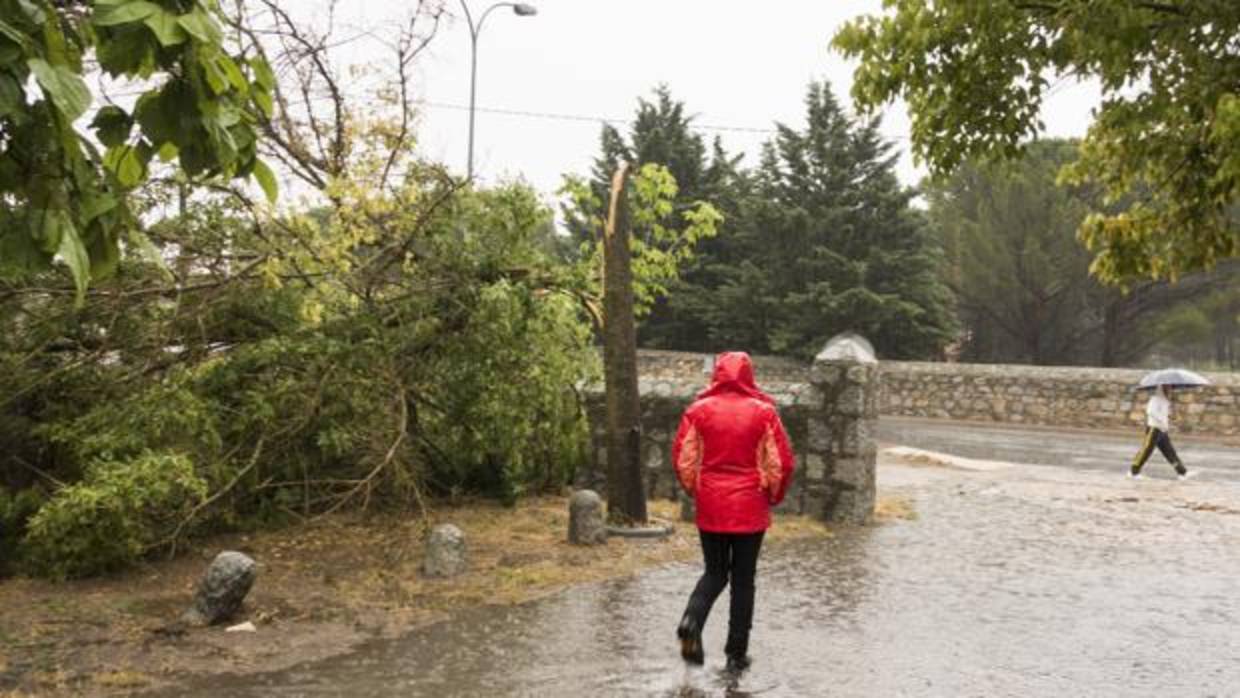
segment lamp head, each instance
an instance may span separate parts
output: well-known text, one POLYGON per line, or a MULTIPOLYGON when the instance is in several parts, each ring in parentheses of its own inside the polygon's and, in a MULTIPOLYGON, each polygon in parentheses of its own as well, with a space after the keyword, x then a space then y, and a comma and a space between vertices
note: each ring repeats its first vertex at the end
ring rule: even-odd
POLYGON ((533 16, 537 14, 537 8, 531 5, 524 3, 517 3, 513 5, 513 12, 519 16, 533 16))

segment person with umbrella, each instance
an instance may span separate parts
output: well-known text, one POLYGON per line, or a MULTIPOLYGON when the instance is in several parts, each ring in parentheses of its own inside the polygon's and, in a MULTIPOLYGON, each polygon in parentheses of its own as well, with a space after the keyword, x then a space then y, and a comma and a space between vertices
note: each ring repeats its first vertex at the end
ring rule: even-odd
POLYGON ((1208 380, 1193 372, 1181 369, 1168 369, 1150 373, 1143 378, 1138 389, 1151 389, 1153 392, 1146 406, 1146 430, 1142 446, 1134 458, 1129 473, 1130 478, 1142 478, 1141 470, 1156 447, 1175 469, 1179 479, 1187 479, 1190 475, 1177 453, 1169 437, 1173 389, 1179 387, 1194 387, 1209 384, 1208 380))

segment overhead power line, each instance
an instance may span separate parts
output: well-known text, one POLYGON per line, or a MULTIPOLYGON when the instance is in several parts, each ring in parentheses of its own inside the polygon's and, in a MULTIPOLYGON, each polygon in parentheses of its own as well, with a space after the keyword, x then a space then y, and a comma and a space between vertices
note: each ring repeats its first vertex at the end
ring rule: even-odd
MULTIPOLYGON (((597 124, 603 123, 615 126, 626 126, 632 124, 634 119, 626 118, 520 110, 478 106, 474 108, 477 112, 526 118, 566 121, 597 124)), ((701 124, 691 121, 688 125, 688 129, 694 131, 707 131, 772 135, 778 133, 778 129, 714 124, 701 124)), ((468 105, 422 100, 415 100, 414 103, 423 107, 468 111, 468 105)), ((884 140, 908 141, 909 136, 899 135, 884 135, 884 140)))
MULTIPOLYGON (((613 125, 629 125, 633 119, 599 116, 530 111, 485 107, 474 107, 477 112, 529 118, 594 123, 605 123, 613 125)), ((777 130, 770 128, 763 128, 691 123, 689 127, 693 130, 766 134, 774 134, 777 130)), ((427 107, 468 111, 470 106, 457 104, 419 100, 416 103, 427 107)))

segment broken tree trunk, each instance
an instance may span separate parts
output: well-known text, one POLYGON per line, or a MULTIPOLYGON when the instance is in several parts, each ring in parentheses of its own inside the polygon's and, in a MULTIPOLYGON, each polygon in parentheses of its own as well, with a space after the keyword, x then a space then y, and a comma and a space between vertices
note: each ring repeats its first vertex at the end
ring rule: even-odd
POLYGON ((631 259, 629 240, 631 235, 626 192, 630 171, 630 164, 622 162, 613 174, 608 215, 604 232, 604 360, 607 418, 607 491, 608 517, 611 523, 621 525, 645 524, 648 519, 640 455, 641 436, 631 259))

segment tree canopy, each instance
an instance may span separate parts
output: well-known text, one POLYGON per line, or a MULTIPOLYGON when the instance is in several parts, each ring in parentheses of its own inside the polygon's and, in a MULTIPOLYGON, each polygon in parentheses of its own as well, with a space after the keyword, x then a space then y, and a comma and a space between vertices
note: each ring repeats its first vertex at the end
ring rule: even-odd
POLYGON ((1063 365, 1125 365, 1138 360, 1169 334, 1166 321, 1170 314, 1224 286, 1230 278, 1220 270, 1190 274, 1176 284, 1152 281, 1136 282, 1124 293, 1089 276, 1090 253, 1076 242, 1074 232, 1091 208, 1100 208, 1096 187, 1057 186, 1055 173, 1073 157, 1075 142, 1055 140, 1031 143, 1021 158, 1001 163, 968 162, 928 188, 929 214, 934 230, 941 236, 948 257, 947 274, 963 327, 961 359, 969 361, 1063 365))
POLYGON ((256 156, 256 121, 271 112, 274 76, 264 60, 230 55, 223 47, 215 0, 94 0, 90 2, 51 2, 47 0, 0 0, 0 279, 46 269, 58 258, 68 267, 80 296, 90 281, 114 273, 124 238, 140 250, 150 246, 140 235, 128 194, 145 181, 156 161, 176 161, 189 177, 255 177, 269 196, 275 197, 275 178, 256 156), (138 85, 136 101, 128 108, 107 98, 101 107, 83 78, 96 67, 109 78, 138 85), (90 124, 94 140, 80 132, 77 124, 97 106, 90 124))
POLYGON ((732 271, 715 319, 721 327, 733 324, 761 331, 768 347, 777 352, 812 357, 834 333, 852 329, 868 337, 885 358, 933 357, 954 333, 949 292, 939 279, 940 252, 923 216, 910 205, 914 192, 898 183, 891 144, 880 137, 877 120, 860 121, 845 113, 826 83, 811 83, 805 99, 807 124, 803 132, 780 124, 775 139, 767 145, 744 223, 746 254, 737 255, 732 271))
POLYGON ((852 93, 859 106, 873 108, 900 97, 907 101, 912 119, 912 151, 942 176, 973 156, 1014 156, 1040 129, 1040 107, 1061 79, 1097 79, 1105 95, 1074 162, 1062 169, 1061 180, 1070 183, 1097 182, 1105 194, 1082 223, 1078 234, 1095 254, 1091 270, 1109 282, 1143 277, 1172 279, 1240 253, 1240 229, 1232 212, 1240 192, 1240 4, 1230 0, 1169 0, 1162 2, 1095 2, 1091 0, 976 2, 969 0, 885 0, 886 14, 857 18, 834 35, 833 46, 859 61, 852 93), (1120 201, 1128 204, 1117 211, 1102 208, 1120 201))
MULTIPOLYGON (((693 232, 695 212, 718 211, 724 216, 714 236, 693 236, 694 254, 649 299, 652 310, 638 331, 642 345, 693 351, 736 349, 812 357, 834 333, 850 329, 866 334, 886 357, 932 357, 950 340, 954 325, 948 292, 939 275, 940 253, 923 216, 910 205, 915 192, 901 185, 895 175, 892 146, 880 138, 877 121, 854 119, 842 109, 826 83, 810 84, 805 100, 807 125, 803 131, 779 124, 756 169, 742 168, 740 157, 727 154, 718 143, 708 150, 682 104, 665 88, 656 89, 656 101, 641 100, 628 142, 614 128, 604 128, 592 188, 601 187, 606 166, 620 158, 636 156, 646 162, 663 163, 692 187, 677 194, 671 220, 686 219, 685 236, 693 232)), ((580 197, 565 217, 574 230, 577 212, 596 209, 598 203, 583 207, 580 197)))

